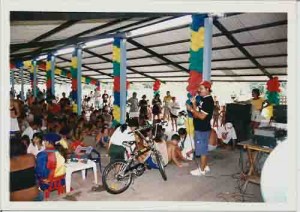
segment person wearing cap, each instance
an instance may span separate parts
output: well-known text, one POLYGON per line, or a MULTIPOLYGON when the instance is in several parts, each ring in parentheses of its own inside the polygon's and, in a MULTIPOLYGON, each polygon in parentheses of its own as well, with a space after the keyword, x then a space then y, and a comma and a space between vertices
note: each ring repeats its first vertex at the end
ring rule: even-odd
MULTIPOLYGON (((54 178, 56 178, 64 176, 66 172, 65 163, 67 155, 67 149, 66 149, 60 144, 61 138, 61 136, 55 133, 48 133, 43 136, 43 138, 45 146, 45 150, 41 152, 37 155, 35 172, 38 179, 39 185, 41 190, 46 190, 49 186, 49 182, 54 178)), ((62 178, 61 183, 63 185, 65 184, 65 180, 63 179, 62 178)))
POLYGON ((191 112, 193 116, 193 120, 195 133, 195 156, 200 158, 200 166, 196 169, 191 171, 190 173, 195 176, 201 176, 206 174, 210 170, 207 164, 207 155, 208 151, 209 139, 211 131, 211 121, 213 113, 214 107, 214 101, 211 95, 211 83, 207 81, 203 81, 200 85, 198 89, 198 93, 202 98, 197 106, 196 96, 192 98, 192 105, 187 104, 187 110, 191 112))

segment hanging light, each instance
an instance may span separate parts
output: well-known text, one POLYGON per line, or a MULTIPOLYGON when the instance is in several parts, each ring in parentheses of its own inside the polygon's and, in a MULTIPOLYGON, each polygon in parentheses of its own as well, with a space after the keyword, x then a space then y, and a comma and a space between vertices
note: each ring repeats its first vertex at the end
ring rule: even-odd
POLYGON ((113 43, 113 38, 107 38, 103 39, 100 39, 92 41, 90 41, 82 45, 84 46, 81 47, 85 48, 89 48, 102 45, 111 43, 112 41, 113 43))
POLYGON ((139 29, 134 30, 129 33, 128 32, 129 37, 133 37, 149 33, 171 28, 183 25, 189 24, 192 22, 192 18, 191 15, 186 15, 184 16, 170 20, 161 22, 150 26, 143 27, 139 29))
POLYGON ((75 48, 73 47, 64 49, 57 50, 54 54, 56 56, 66 54, 72 53, 73 52, 75 48))
POLYGON ((45 60, 47 57, 47 55, 41 55, 35 59, 37 60, 35 61, 45 60))

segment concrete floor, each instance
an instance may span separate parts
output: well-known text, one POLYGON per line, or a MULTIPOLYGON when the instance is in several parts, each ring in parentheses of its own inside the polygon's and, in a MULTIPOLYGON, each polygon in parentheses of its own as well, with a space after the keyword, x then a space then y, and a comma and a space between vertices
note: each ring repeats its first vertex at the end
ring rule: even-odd
MULTIPOLYGON (((239 150, 231 151, 233 150, 218 149, 210 153, 209 160, 211 171, 207 176, 196 177, 189 174, 189 171, 196 168, 195 162, 190 162, 187 167, 179 168, 173 164, 169 164, 166 168, 166 172, 168 177, 168 181, 163 181, 158 170, 147 170, 145 174, 135 180, 133 185, 130 186, 128 190, 121 194, 117 195, 110 194, 105 191, 97 192, 92 191, 93 183, 93 174, 91 170, 88 173, 87 179, 83 182, 80 172, 72 174, 72 185, 73 191, 66 195, 57 196, 56 192, 52 192, 49 201, 136 201, 207 201, 224 202, 228 201, 233 202, 242 202, 241 197, 238 192, 237 185, 237 180, 230 175, 239 173, 238 158, 239 160, 239 150)), ((260 188, 258 185, 249 184, 246 192, 248 195, 245 202, 263 202, 261 195, 260 188)), ((102 158, 103 168, 108 162, 108 158, 103 151, 102 158)), ((98 178, 99 184, 102 184, 100 174, 98 171, 98 178)))

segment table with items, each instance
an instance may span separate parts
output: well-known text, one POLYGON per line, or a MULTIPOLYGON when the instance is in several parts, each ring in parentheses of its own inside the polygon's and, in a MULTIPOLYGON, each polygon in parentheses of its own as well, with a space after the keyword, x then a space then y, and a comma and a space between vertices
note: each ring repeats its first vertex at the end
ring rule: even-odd
POLYGON ((98 183, 97 172, 97 167, 96 163, 90 160, 84 160, 70 161, 70 160, 65 164, 66 168, 66 193, 69 193, 71 190, 71 181, 72 173, 79 171, 81 171, 82 175, 82 179, 85 180, 86 178, 86 173, 87 169, 93 169, 94 177, 94 183, 96 184, 98 183))

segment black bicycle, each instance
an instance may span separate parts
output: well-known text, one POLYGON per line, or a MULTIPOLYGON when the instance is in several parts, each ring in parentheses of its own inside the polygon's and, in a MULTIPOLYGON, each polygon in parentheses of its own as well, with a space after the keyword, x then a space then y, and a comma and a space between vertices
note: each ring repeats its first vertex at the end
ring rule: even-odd
POLYGON ((161 153, 155 148, 155 143, 154 139, 156 138, 158 126, 166 123, 167 122, 163 122, 153 125, 149 125, 140 129, 138 129, 129 133, 136 133, 146 142, 147 146, 137 151, 137 145, 136 141, 124 141, 122 145, 129 147, 130 151, 128 160, 119 160, 109 163, 106 167, 103 172, 102 179, 103 186, 108 193, 115 194, 119 194, 127 190, 131 184, 134 177, 138 177, 143 175, 146 169, 147 164, 144 162, 142 163, 138 161, 139 157, 148 152, 151 151, 151 155, 153 162, 159 170, 163 180, 167 180, 165 169, 161 153), (147 139, 143 134, 142 131, 148 129, 155 129, 154 135, 147 139), (132 148, 133 144, 135 146, 133 150, 132 148))

